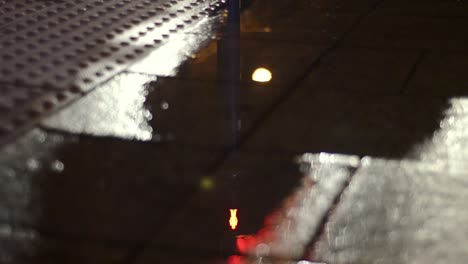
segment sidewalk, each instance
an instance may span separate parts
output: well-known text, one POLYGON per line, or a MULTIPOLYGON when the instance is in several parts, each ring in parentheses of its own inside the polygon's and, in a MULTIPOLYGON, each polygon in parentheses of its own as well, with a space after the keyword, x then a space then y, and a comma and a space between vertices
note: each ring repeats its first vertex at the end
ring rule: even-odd
POLYGON ((254 0, 243 2, 239 32, 232 26, 232 12, 224 1, 154 1, 132 0, 33 2, 25 0, 0 3, 1 56, 0 84, 0 263, 115 263, 130 264, 163 263, 417 263, 438 262, 463 263, 468 257, 464 205, 466 199, 468 139, 465 129, 468 118, 468 74, 468 5, 461 1, 405 1, 399 0, 319 1, 254 0), (230 228, 230 209, 237 209, 238 226, 230 228), (252 76, 261 67, 264 73, 252 76))

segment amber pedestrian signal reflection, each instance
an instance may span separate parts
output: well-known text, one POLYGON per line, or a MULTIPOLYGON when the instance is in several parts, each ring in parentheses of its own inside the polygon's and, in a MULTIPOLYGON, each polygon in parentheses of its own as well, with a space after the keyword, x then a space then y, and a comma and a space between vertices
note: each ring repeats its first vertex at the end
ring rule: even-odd
POLYGON ((237 227, 239 220, 238 222, 237 213, 237 209, 230 209, 230 213, 229 224, 232 230, 235 230, 237 227))

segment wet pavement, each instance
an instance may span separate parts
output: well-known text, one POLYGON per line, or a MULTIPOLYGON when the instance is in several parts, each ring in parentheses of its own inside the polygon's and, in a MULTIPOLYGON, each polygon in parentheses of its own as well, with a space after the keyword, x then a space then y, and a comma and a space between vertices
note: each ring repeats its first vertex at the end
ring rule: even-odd
POLYGON ((416 263, 439 262, 463 263, 468 254, 464 246, 468 236, 463 224, 468 220, 464 207, 466 181, 468 101, 466 87, 468 5, 462 1, 419 1, 357 0, 241 1, 239 9, 236 1, 126 1, 122 0, 42 1, 0 1, 0 59, 0 263, 225 263, 229 264, 268 263, 416 263))

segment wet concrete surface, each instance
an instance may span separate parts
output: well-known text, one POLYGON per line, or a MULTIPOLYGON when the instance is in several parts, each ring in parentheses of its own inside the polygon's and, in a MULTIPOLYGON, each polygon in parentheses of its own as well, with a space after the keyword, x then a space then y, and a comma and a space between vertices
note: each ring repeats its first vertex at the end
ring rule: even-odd
POLYGON ((147 46, 143 54, 98 85, 79 90, 68 89, 65 97, 31 82, 0 84, 3 88, 2 105, 9 105, 7 114, 0 113, 0 124, 23 109, 38 93, 59 102, 23 121, 28 125, 0 129, 10 135, 0 151, 0 262, 5 263, 263 263, 424 263, 428 261, 462 263, 467 254, 463 246, 467 238, 462 226, 468 219, 462 208, 465 197, 467 104, 465 96, 466 4, 462 2, 432 1, 310 1, 242 1, 241 10, 221 2, 200 14, 200 5, 181 0, 163 2, 153 17, 164 19, 149 26, 150 16, 134 21, 123 37, 138 32, 138 43, 146 41, 153 32, 164 34, 155 45, 147 46), (15 86, 26 95, 20 102, 8 94, 15 86), (184 17, 197 15, 187 22, 184 17))
POLYGON ((441 165, 405 161, 401 162, 395 161, 367 159, 363 162, 363 166, 356 172, 348 189, 343 194, 342 201, 335 210, 331 219, 324 228, 324 232, 319 242, 308 252, 311 258, 321 260, 328 263, 373 263, 377 260, 381 263, 426 263, 430 261, 439 261, 462 262, 466 259, 467 249, 463 246, 467 236, 462 225, 468 218, 462 209, 466 199, 466 167, 455 170, 447 170, 441 165))
POLYGON ((152 230, 165 220, 167 215, 182 202, 187 199, 187 195, 194 191, 213 157, 211 152, 169 146, 165 147, 146 146, 136 142, 117 141, 113 139, 105 139, 97 141, 91 138, 56 134, 35 130, 16 145, 8 146, 1 155, 8 158, 3 162, 10 165, 3 167, 5 185, 11 186, 2 193, 3 221, 41 227, 54 233, 72 237, 94 239, 106 241, 122 241, 135 244, 148 239, 152 230), (152 163, 142 158, 142 156, 151 157, 152 163))
POLYGON ((365 94, 361 95, 354 94, 351 99, 349 93, 329 93, 325 91, 308 91, 309 86, 304 86, 293 95, 289 101, 277 108, 270 118, 246 142, 245 148, 254 150, 277 151, 296 153, 311 151, 318 152, 322 151, 362 155, 360 156, 370 155, 384 157, 402 157, 412 150, 413 144, 421 143, 435 131, 443 119, 442 111, 449 107, 446 99, 429 98, 423 101, 415 97, 386 96, 365 94), (302 123, 290 118, 291 111, 301 117, 302 123), (316 138, 321 140, 314 140, 302 141, 307 137, 316 138), (305 97, 310 99, 306 102, 301 99, 305 97))

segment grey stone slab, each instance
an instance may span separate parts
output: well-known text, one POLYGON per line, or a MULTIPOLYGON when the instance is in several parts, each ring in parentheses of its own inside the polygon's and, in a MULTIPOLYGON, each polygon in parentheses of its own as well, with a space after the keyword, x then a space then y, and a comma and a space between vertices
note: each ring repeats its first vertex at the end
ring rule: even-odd
POLYGON ((379 47, 405 49, 410 49, 445 50, 460 51, 467 52, 466 48, 468 43, 467 25, 468 21, 466 18, 446 17, 437 17, 401 15, 397 16, 389 15, 383 15, 375 12, 365 18, 359 25, 345 40, 344 45, 370 47, 379 47))
POLYGON ((467 184, 466 170, 456 171, 448 171, 432 163, 367 159, 356 173, 325 228, 322 238, 311 250, 310 254, 315 259, 330 263, 417 263, 440 262, 462 263, 467 257, 465 224, 468 219, 465 208, 467 196, 466 188, 467 184))
POLYGON ((317 69, 309 74, 308 78, 304 82, 305 89, 329 92, 362 93, 370 94, 368 93, 389 94, 397 95, 402 91, 406 79, 419 56, 418 52, 408 51, 376 50, 361 48, 340 48, 321 59, 320 63, 317 69))
POLYGON ((58 234, 79 238, 106 241, 126 241, 130 243, 139 243, 148 239, 157 231, 174 209, 184 204, 193 191, 198 188, 200 179, 216 157, 216 152, 212 151, 151 144, 145 145, 135 142, 72 136, 34 130, 19 141, 2 148, 0 156, 0 180, 2 184, 0 191, 0 220, 14 224, 19 223, 36 227, 58 234))
MULTIPOLYGON (((438 128, 444 117, 443 111, 449 108, 448 102, 444 99, 435 99, 414 97, 384 96, 372 96, 364 94, 305 92, 300 90, 277 109, 273 113, 245 143, 245 148, 269 151, 283 151, 291 153, 298 153, 308 151, 338 153, 358 155, 370 155, 382 157, 402 157, 412 150, 413 146, 431 137, 438 128)), ((310 87, 300 87, 305 89, 310 87)))
POLYGON ((66 263, 75 264, 88 263, 92 264, 105 263, 122 263, 130 253, 130 247, 120 246, 111 246, 98 243, 91 241, 72 241, 55 239, 43 236, 35 230, 11 226, 7 224, 0 224, 0 262, 7 264, 15 264, 66 263))
POLYGON ((427 53, 410 81, 407 90, 404 92, 411 94, 424 94, 443 97, 458 96, 464 96, 468 95, 468 78, 466 72, 468 65, 468 55, 461 53, 449 53, 439 52, 437 53, 427 53))
MULTIPOLYGON (((316 231, 320 222, 343 186, 350 172, 348 165, 336 164, 330 161, 314 162, 310 174, 307 168, 301 173, 298 165, 294 164, 290 158, 261 155, 247 155, 240 153, 238 157, 230 160, 213 177, 213 189, 203 191, 193 198, 186 208, 177 214, 156 238, 152 243, 152 247, 180 248, 215 254, 231 254, 237 252, 252 254, 256 256, 268 256, 294 259, 298 257, 316 231), (230 209, 237 209, 238 226, 233 231, 230 226, 230 209), (302 221, 301 205, 305 205, 303 209, 310 213, 306 221, 302 221)), ((331 157, 324 154, 322 158, 331 157)))

